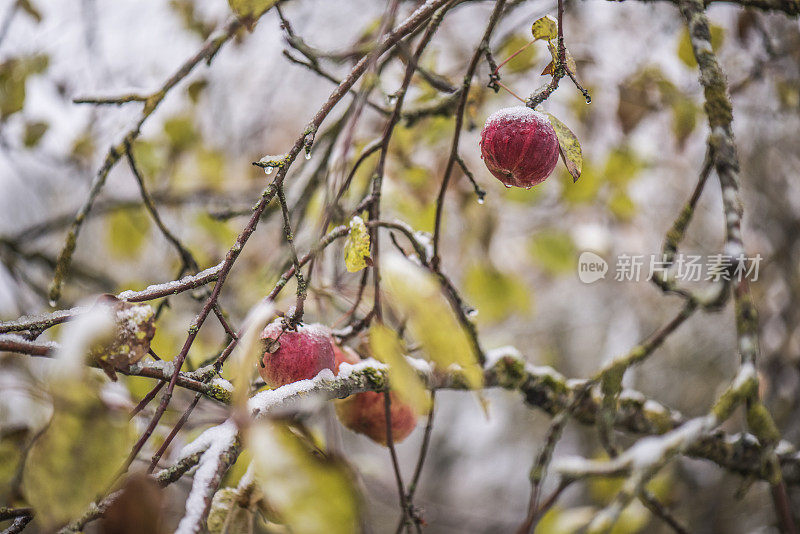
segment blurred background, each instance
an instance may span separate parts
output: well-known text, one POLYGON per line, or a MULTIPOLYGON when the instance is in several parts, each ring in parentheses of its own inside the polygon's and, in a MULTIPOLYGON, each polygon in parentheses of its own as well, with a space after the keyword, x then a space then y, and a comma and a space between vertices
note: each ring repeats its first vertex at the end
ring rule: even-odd
MULTIPOLYGON (((485 348, 515 345, 531 363, 551 366, 569 378, 585 377, 671 319, 682 304, 650 283, 614 280, 614 261, 620 254, 658 254, 664 235, 694 187, 704 158, 707 126, 688 35, 674 5, 568 1, 564 35, 582 82, 593 96, 590 106, 567 80, 543 106, 574 130, 583 147, 584 172, 575 185, 561 163, 552 177, 532 190, 505 189, 482 165, 478 143, 481 126, 491 112, 518 103, 509 93, 488 90, 488 66, 482 61, 470 95, 460 153, 487 196, 481 205, 465 175, 454 175, 445 210, 443 267, 478 313, 476 318, 485 348), (588 249, 611 264, 606 278, 586 285, 577 278, 577 257, 588 249)), ((107 151, 138 119, 142 105, 98 106, 73 104, 72 98, 154 91, 231 13, 224 0, 3 0, 0 10, 0 321, 48 310, 47 289, 66 231, 107 151)), ((203 269, 219 262, 242 229, 267 180, 251 163, 264 155, 285 153, 335 85, 315 72, 287 60, 281 23, 273 10, 175 88, 147 122, 134 148, 141 171, 167 226, 187 244, 203 269)), ((797 444, 800 354, 800 181, 800 24, 789 17, 714 4, 710 9, 713 42, 731 86, 736 140, 740 152, 746 250, 764 257, 753 290, 760 317, 763 394, 786 439, 797 444)), ((488 417, 473 393, 440 392, 429 456, 417 498, 431 532, 510 532, 524 519, 529 495, 528 473, 550 418, 525 407, 516 393, 487 391, 488 417)), ((181 261, 142 207, 136 182, 124 162, 114 168, 82 232, 61 307, 67 307, 99 293, 116 293, 174 279, 181 261)), ((650 360, 627 375, 625 384, 689 416, 703 414, 738 369, 731 305, 718 314, 695 314, 650 360)), ((755 484, 742 492, 743 480, 703 461, 678 459, 657 478, 653 490, 693 532, 730 533, 774 532, 774 514, 766 484, 755 484)), ((397 127, 387 165, 382 218, 403 220, 419 231, 432 232, 435 200, 451 143, 453 118, 431 117, 397 127)), ((349 143, 324 131, 336 126, 349 102, 345 98, 324 123, 309 160, 299 159, 286 178, 287 193, 300 252, 316 241, 326 200, 339 187, 361 149, 381 134, 385 119, 367 105, 349 143)), ((282 7, 296 34, 328 55, 319 62, 323 71, 340 80, 354 64, 352 51, 374 40, 385 2, 292 0, 282 7)), ((237 262, 220 300, 235 325, 271 289, 290 260, 274 208, 265 218, 237 262)), ((396 491, 387 450, 342 428, 333 442, 359 470, 366 497, 367 521, 374 532, 392 531, 398 518, 396 491)), ((475 0, 451 10, 422 59, 421 65, 458 87, 493 4, 475 0)), ((340 243, 329 247, 315 269, 306 319, 336 326, 356 294, 360 275, 345 272, 340 243)), ((48 362, 0 354, 0 425, 10 425, 46 416, 29 387, 48 362)), ((571 487, 536 532, 571 533, 616 493, 615 482, 599 481, 571 487)), ((683 253, 709 255, 721 250, 725 226, 718 183, 712 174, 683 244, 683 253)), ((499 25, 490 47, 500 61, 529 41, 532 21, 555 10, 555 1, 518 2, 499 25)), ((159 318, 153 348, 163 359, 173 358, 201 304, 188 293, 172 298, 159 318)), ((537 43, 505 65, 502 82, 524 97, 550 79, 539 75, 550 60, 545 44, 537 43)), ((570 425, 555 454, 602 455, 594 430, 570 425)), ((210 321, 193 345, 187 365, 197 367, 225 344, 223 329, 210 321)), ((615 532, 668 532, 641 504, 628 507, 615 532)), ((226 416, 217 406, 203 400, 173 450, 226 416)), ((401 82, 404 64, 393 60, 383 71, 370 100, 385 107, 401 82)), ((341 204, 349 209, 362 199, 376 159, 362 164, 341 204)), ((407 98, 410 109, 444 97, 417 75, 407 98)), ((397 450, 410 477, 422 437, 422 424, 397 450)), ((134 405, 150 388, 146 379, 124 378, 125 393, 134 405)), ((194 395, 179 391, 165 421, 173 424, 194 395)), ((182 482, 169 489, 176 523, 189 485, 182 482)), ((294 302, 292 282, 277 303, 284 310, 294 302)), ((725 425, 728 432, 743 430, 739 414, 725 425)), ((241 459, 225 483, 234 484, 243 471, 241 459)), ((401 16, 417 3, 400 2, 401 16)), ((58 339, 57 327, 42 339, 58 339)))

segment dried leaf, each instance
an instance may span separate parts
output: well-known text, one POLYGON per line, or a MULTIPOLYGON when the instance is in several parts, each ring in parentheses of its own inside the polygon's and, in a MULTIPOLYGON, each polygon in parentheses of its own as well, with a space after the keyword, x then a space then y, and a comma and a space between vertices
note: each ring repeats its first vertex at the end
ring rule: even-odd
MULTIPOLYGON (((566 67, 573 75, 577 76, 577 68, 576 63, 569 50, 565 48, 564 50, 565 56, 566 67)), ((558 49, 554 41, 550 41, 548 44, 548 48, 551 54, 553 60, 552 63, 555 64, 558 60, 558 49)), ((549 74, 552 74, 553 67, 551 67, 549 74)))
POLYGON ((90 352, 92 358, 100 364, 108 364, 109 369, 126 369, 132 364, 141 360, 150 351, 150 344, 155 334, 155 316, 153 308, 146 304, 130 303, 121 301, 112 295, 102 295, 94 306, 110 316, 114 324, 114 333, 109 341, 97 343, 93 346, 90 352))

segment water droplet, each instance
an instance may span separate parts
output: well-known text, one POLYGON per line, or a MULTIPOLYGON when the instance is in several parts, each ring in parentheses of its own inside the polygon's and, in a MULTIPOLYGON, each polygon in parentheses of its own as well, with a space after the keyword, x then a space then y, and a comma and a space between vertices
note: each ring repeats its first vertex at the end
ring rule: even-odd
POLYGON ((271 167, 266 167, 264 168, 264 172, 267 176, 268 175, 272 174, 273 170, 273 168, 271 167))
POLYGON ((470 308, 467 312, 467 316, 471 318, 473 318, 477 316, 478 314, 478 310, 474 308, 470 308))
POLYGON ((526 186, 525 187, 526 190, 530 190, 532 186, 530 185, 526 186))
POLYGON ((48 301, 50 307, 55 307, 57 305, 57 301, 52 299, 48 301))
POLYGON ((311 158, 311 151, 309 150, 307 150, 305 155, 305 159, 308 160, 312 159, 311 158))
POLYGON ((484 198, 481 196, 480 198, 479 196, 477 200, 478 204, 483 205, 485 202, 484 198))
POLYGON ((509 184, 505 184, 504 182, 504 186, 507 188, 511 188, 512 186, 509 184))

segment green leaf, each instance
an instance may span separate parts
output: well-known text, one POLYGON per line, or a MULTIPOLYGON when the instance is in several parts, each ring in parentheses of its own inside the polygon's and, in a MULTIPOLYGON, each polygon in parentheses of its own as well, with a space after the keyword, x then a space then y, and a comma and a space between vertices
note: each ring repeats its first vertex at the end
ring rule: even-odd
POLYGON ((44 54, 21 58, 12 58, 0 63, 0 119, 4 119, 13 114, 23 109, 26 95, 26 86, 27 78, 31 75, 40 73, 45 70, 49 62, 49 57, 44 54))
POLYGON ((677 98, 672 105, 672 128, 679 146, 682 149, 686 141, 696 127, 699 108, 690 98, 685 97, 683 98, 677 98))
POLYGON ((478 321, 491 323, 504 320, 508 317, 526 313, 531 309, 531 301, 528 288, 520 279, 512 275, 502 272, 493 266, 486 264, 475 264, 467 270, 464 279, 464 291, 479 311, 478 321))
POLYGON ((559 274, 573 271, 575 267, 577 252, 574 244, 569 234, 559 231, 542 231, 533 237, 531 241, 530 248, 531 255, 542 268, 551 274, 559 274))
POLYGON ((549 16, 545 16, 534 21, 531 28, 532 34, 535 40, 544 40, 549 41, 557 38, 557 32, 558 28, 556 20, 549 16))
POLYGON ((150 225, 150 220, 144 210, 117 210, 109 216, 106 228, 107 233, 106 238, 107 245, 112 255, 121 259, 130 259, 138 257, 149 233, 150 225))
POLYGON ((111 409, 102 402, 98 396, 100 385, 97 375, 84 376, 53 381, 51 392, 53 396, 54 414, 46 431, 35 442, 26 461, 23 479, 23 489, 26 499, 37 511, 36 519, 46 530, 76 517, 94 500, 106 490, 123 463, 134 442, 135 434, 124 411, 111 409))
POLYGON ((583 164, 582 151, 580 143, 574 133, 562 122, 553 115, 546 113, 556 133, 559 143, 559 152, 564 163, 574 182, 580 178, 583 164))
POLYGON ((431 402, 429 393, 415 371, 404 358, 404 349, 401 341, 394 331, 380 323, 376 323, 370 329, 370 348, 376 358, 389 366, 389 380, 392 390, 417 413, 421 414, 430 412, 431 402))
MULTIPOLYGON (((520 53, 503 66, 503 72, 509 74, 513 74, 527 71, 533 67, 538 55, 535 47, 531 46, 526 49, 524 53, 520 53)), ((507 58, 529 44, 529 40, 522 35, 516 34, 512 34, 500 44, 496 57, 507 58)))
POLYGON ((370 255, 370 238, 368 230, 362 218, 357 215, 350 220, 350 230, 344 248, 345 262, 348 272, 358 272, 367 266, 370 255))
POLYGON ((174 152, 180 152, 189 148, 199 140, 200 136, 195 127, 193 120, 190 116, 175 116, 165 120, 163 127, 164 132, 174 152))
POLYGON ((460 367, 469 386, 473 388, 482 386, 483 375, 477 359, 473 345, 441 291, 440 284, 433 274, 405 258, 398 255, 393 255, 386 258, 382 266, 382 273, 390 303, 407 321, 409 331, 431 360, 444 369, 454 364, 460 367))
POLYGON ((349 469, 344 464, 312 448, 305 442, 292 433, 288 426, 280 422, 263 421, 251 428, 248 437, 249 447, 252 451, 255 479, 267 502, 293 534, 350 534, 358 531, 359 501, 349 469))
POLYGON ((622 145, 611 150, 607 157, 603 172, 603 174, 611 185, 622 187, 625 186, 638 176, 640 172, 644 169, 645 164, 629 146, 622 145))

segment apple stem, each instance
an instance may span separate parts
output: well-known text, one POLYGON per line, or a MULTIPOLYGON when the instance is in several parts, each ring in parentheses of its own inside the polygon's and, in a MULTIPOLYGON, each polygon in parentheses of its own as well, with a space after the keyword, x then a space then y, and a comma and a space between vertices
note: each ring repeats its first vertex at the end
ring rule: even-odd
POLYGON ((493 72, 493 76, 496 76, 501 68, 507 63, 522 52, 532 45, 535 41, 535 39, 529 42, 520 48, 507 58, 499 64, 493 72))
POLYGON ((526 103, 526 100, 518 95, 508 87, 506 85, 499 81, 495 80, 495 83, 523 103, 526 103))

